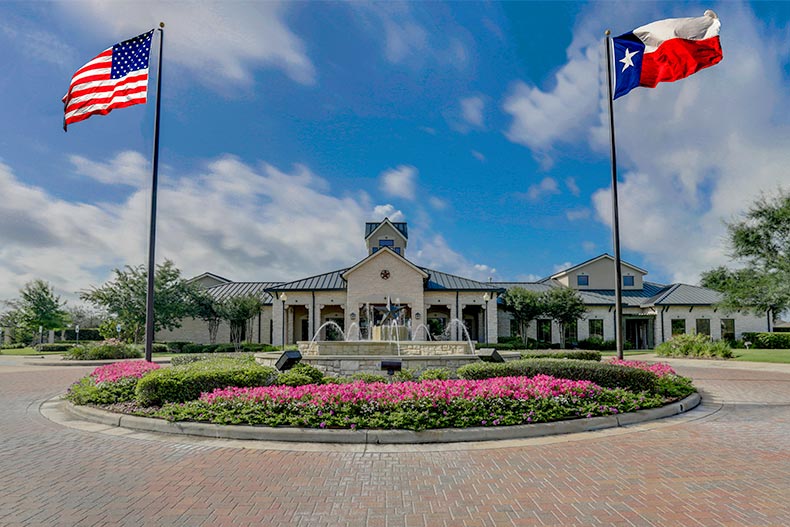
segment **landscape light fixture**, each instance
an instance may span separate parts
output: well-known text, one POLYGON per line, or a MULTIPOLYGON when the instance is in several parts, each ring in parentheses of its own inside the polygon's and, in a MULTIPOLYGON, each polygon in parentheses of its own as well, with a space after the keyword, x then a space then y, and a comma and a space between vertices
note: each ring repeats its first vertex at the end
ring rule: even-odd
POLYGON ((285 304, 287 300, 287 295, 283 291, 279 297, 282 303, 282 348, 285 349, 286 342, 285 341, 286 330, 285 309, 285 304))
POLYGON ((284 351, 277 361, 275 365, 276 369, 280 371, 284 371, 288 370, 292 368, 301 361, 302 357, 301 353, 297 350, 287 350, 289 351, 284 351))
POLYGON ((381 370, 386 370, 388 375, 393 376, 395 371, 402 371, 402 361, 396 360, 382 360, 380 366, 381 370))
POLYGON ((487 362, 501 363, 505 362, 504 358, 500 355, 496 349, 492 348, 482 348, 478 351, 477 355, 482 361, 487 362))

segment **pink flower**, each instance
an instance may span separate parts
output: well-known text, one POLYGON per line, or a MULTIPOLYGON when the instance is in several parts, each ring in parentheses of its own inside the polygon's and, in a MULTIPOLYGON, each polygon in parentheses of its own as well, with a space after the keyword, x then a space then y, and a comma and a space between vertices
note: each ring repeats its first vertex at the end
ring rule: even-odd
POLYGON ((155 370, 160 368, 159 364, 143 361, 123 361, 98 367, 90 374, 95 383, 110 382, 116 382, 122 379, 129 378, 140 378, 149 371, 155 370))
POLYGON ((665 363, 649 363, 641 361, 632 361, 615 359, 611 359, 610 364, 635 368, 640 369, 654 373, 660 377, 667 375, 676 375, 675 371, 672 367, 665 363))

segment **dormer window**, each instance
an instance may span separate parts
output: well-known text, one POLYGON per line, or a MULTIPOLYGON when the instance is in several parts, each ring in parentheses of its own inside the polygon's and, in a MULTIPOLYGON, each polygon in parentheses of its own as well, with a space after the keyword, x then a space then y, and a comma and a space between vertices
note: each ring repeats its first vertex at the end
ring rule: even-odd
POLYGON ((577 275, 577 286, 589 286, 589 276, 587 275, 577 275))
POLYGON ((634 276, 623 276, 623 286, 628 287, 633 287, 634 285, 634 276))
POLYGON ((394 246, 394 240, 380 239, 379 242, 379 246, 382 247, 390 247, 394 246))

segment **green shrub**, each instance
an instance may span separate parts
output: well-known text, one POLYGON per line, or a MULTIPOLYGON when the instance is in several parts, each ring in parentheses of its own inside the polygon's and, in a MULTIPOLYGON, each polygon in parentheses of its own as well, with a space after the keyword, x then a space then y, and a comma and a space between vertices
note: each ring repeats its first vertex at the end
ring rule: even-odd
POLYGON ((723 341, 711 341, 709 336, 701 334, 683 334, 678 335, 667 341, 658 345, 655 349, 655 353, 660 356, 691 357, 730 358, 734 355, 728 343, 723 341))
POLYGON ((314 384, 316 384, 311 377, 298 371, 291 369, 278 375, 275 384, 289 386, 293 387, 314 384))
POLYGON ((197 399, 202 392, 210 392, 217 388, 223 388, 231 386, 242 387, 267 386, 273 383, 278 375, 274 368, 253 364, 240 363, 239 361, 227 359, 215 359, 157 370, 148 374, 138 382, 136 390, 136 402, 142 406, 157 406, 167 402, 184 402, 197 399))
POLYGON ((524 359, 550 358, 594 361, 601 362, 601 355, 599 351, 581 350, 561 350, 559 351, 527 351, 521 353, 521 358, 524 359))
POLYGON ((353 379, 348 377, 328 375, 324 377, 323 382, 325 384, 348 384, 356 381, 353 379))
POLYGON ((88 375, 71 385, 65 397, 73 403, 77 405, 96 404, 96 405, 120 403, 134 400, 136 387, 138 378, 127 378, 114 382, 106 382, 95 384, 88 375))
POLYGON ((767 349, 790 349, 790 333, 749 332, 744 332, 742 335, 744 341, 750 341, 752 348, 767 349))
POLYGON ((255 359, 253 353, 247 353, 241 352, 239 353, 202 354, 180 354, 171 358, 171 366, 177 366, 202 361, 211 360, 221 358, 236 360, 243 363, 255 363, 255 359))
POLYGON ((65 343, 47 343, 39 345, 39 351, 46 352, 65 351, 69 350, 75 346, 75 344, 65 343))
POLYGON ((22 343, 15 343, 11 344, 5 344, 1 346, 0 345, 0 349, 21 349, 29 346, 26 345, 28 344, 22 343))
POLYGON ((351 377, 352 380, 360 380, 367 383, 372 383, 379 382, 388 383, 389 381, 388 377, 384 375, 367 373, 365 372, 356 372, 351 377))
POLYGON ((324 373, 317 368, 309 364, 301 362, 292 367, 290 371, 296 372, 302 375, 305 375, 311 379, 311 384, 319 384, 323 383, 324 377, 324 373))
MULTIPOLYGON (((104 340, 99 331, 98 328, 80 328, 79 335, 79 342, 100 341, 104 340)), ((73 328, 69 328, 65 330, 64 336, 65 340, 77 342, 77 331, 73 328)))
POLYGON ((169 353, 182 353, 185 346, 186 346, 192 343, 188 341, 172 341, 170 342, 165 342, 165 344, 169 353))
POLYGON ((664 375, 658 378, 656 393, 666 398, 675 399, 681 399, 686 397, 696 391, 692 383, 692 380, 688 378, 676 375, 664 375))
MULTIPOLYGON (((237 352, 236 346, 230 343, 212 344, 199 344, 184 342, 168 343, 169 345, 176 344, 178 349, 174 346, 168 350, 172 353, 181 353, 192 354, 199 353, 203 354, 210 353, 230 353, 237 352)), ((239 347, 240 350, 246 352, 262 352, 279 350, 279 348, 268 344, 248 343, 242 343, 239 347)))
POLYGON ((532 377, 541 374, 561 378, 575 380, 587 380, 606 388, 622 388, 635 392, 647 391, 655 394, 657 387, 657 377, 654 373, 633 368, 591 361, 552 359, 523 359, 504 363, 490 363, 480 362, 463 366, 457 370, 458 376, 463 379, 483 379, 495 377, 518 376, 532 377))
POLYGON ((434 368, 432 369, 426 369, 419 375, 418 379, 419 381, 428 380, 447 380, 452 377, 452 373, 449 369, 445 368, 434 368))
POLYGON ((64 355, 64 359, 71 360, 100 360, 117 359, 138 358, 142 358, 142 353, 139 348, 129 344, 124 343, 114 339, 110 339, 101 342, 76 345, 69 350, 64 355))
POLYGON ((394 380, 400 382, 413 381, 415 377, 415 371, 407 368, 403 368, 399 371, 395 371, 392 377, 394 380))

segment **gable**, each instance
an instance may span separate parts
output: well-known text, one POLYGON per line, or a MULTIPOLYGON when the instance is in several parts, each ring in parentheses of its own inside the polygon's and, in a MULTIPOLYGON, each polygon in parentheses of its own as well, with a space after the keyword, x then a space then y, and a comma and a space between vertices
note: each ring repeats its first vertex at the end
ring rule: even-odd
MULTIPOLYGON (((613 290, 615 286, 615 279, 614 258, 608 254, 604 254, 555 274, 550 278, 561 285, 580 290, 613 290)), ((621 271, 624 281, 631 277, 632 285, 623 284, 623 290, 629 290, 642 289, 646 271, 626 262, 621 261, 621 271)))

